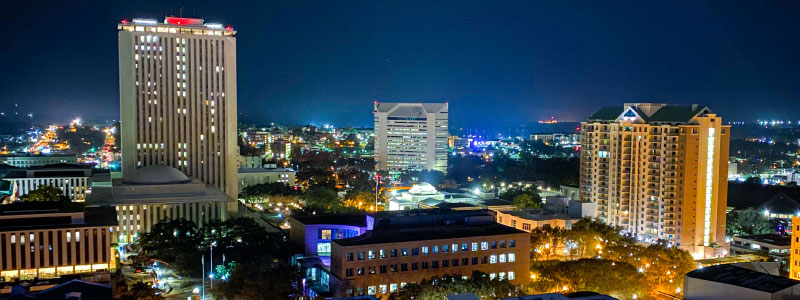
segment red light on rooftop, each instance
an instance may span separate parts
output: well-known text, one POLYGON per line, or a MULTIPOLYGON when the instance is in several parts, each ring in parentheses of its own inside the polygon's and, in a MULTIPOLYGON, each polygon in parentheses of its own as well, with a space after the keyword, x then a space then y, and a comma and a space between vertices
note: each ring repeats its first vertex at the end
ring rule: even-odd
POLYGON ((128 22, 128 20, 124 19, 120 22, 123 24, 127 24, 128 22))
POLYGON ((172 17, 168 17, 165 19, 165 23, 168 24, 183 26, 189 25, 202 26, 204 22, 204 20, 202 19, 192 18, 172 17))
POLYGON ((232 29, 232 27, 231 26, 227 26, 226 29, 227 31, 231 31, 232 29))

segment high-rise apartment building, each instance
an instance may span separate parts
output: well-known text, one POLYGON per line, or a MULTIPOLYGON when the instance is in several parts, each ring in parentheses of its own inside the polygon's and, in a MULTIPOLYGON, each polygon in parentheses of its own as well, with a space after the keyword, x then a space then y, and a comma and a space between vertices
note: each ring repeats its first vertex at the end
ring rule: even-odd
POLYGON ((652 103, 627 103, 623 106, 603 108, 581 123, 582 143, 580 171, 580 199, 598 203, 598 218, 610 225, 622 227, 625 232, 647 241, 662 239, 691 252, 696 257, 712 257, 724 255, 726 208, 730 126, 723 124, 722 119, 702 105, 681 106, 652 103))
POLYGON ((447 164, 448 120, 448 103, 384 103, 374 102, 375 152, 376 169, 382 171, 398 172, 405 171, 435 170, 446 172, 447 164))
POLYGON ((123 21, 119 24, 119 61, 120 83, 122 169, 124 178, 129 178, 137 169, 150 165, 165 165, 176 168, 188 176, 218 187, 231 197, 237 197, 237 133, 236 46, 235 31, 219 24, 206 24, 202 19, 167 17, 163 23, 147 19, 135 19, 131 22, 123 21))

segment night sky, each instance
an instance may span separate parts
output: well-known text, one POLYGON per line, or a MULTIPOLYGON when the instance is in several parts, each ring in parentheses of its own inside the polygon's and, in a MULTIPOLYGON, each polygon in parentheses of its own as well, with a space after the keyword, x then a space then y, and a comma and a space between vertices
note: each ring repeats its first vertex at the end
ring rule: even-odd
POLYGON ((449 102, 452 125, 472 127, 533 122, 553 116, 561 120, 582 120, 601 106, 640 101, 705 104, 728 120, 753 121, 757 118, 800 118, 800 1, 555 1, 287 1, 73 1, 0 1, 0 32, 3 39, 0 55, 0 110, 9 110, 17 102, 21 111, 64 117, 117 116, 118 110, 117 22, 138 17, 162 19, 169 13, 192 17, 233 26, 237 30, 239 111, 241 121, 262 122, 372 125, 372 101, 449 102))

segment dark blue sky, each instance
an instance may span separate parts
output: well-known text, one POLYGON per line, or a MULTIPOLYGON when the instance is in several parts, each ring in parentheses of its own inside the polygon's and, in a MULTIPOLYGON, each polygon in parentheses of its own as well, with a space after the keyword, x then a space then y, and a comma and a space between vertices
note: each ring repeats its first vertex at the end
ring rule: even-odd
POLYGON ((706 104, 729 121, 774 117, 800 119, 800 3, 796 1, 508 1, 230 1, 36 1, 0 1, 0 31, 3 41, 0 56, 0 106, 7 107, 19 102, 21 110, 60 117, 118 115, 117 41, 116 24, 122 19, 145 17, 162 19, 171 7, 175 15, 184 6, 184 16, 204 17, 207 21, 231 24, 238 32, 238 81, 240 121, 305 122, 371 125, 371 101, 449 101, 451 119, 455 125, 480 126, 529 122, 554 116, 562 120, 582 120, 599 107, 634 101, 647 101, 706 104))

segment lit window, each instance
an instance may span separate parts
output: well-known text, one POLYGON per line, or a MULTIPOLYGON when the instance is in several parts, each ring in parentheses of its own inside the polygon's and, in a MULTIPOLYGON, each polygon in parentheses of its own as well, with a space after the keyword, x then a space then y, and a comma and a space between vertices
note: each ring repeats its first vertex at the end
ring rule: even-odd
POLYGON ((508 256, 508 262, 515 262, 515 254, 513 253, 509 253, 508 256))
POLYGON ((494 264, 497 263, 497 256, 495 255, 490 255, 490 264, 494 264))
POLYGON ((478 244, 477 242, 473 242, 471 246, 472 246, 471 249, 471 251, 478 251, 478 244))
POLYGON ((500 254, 499 257, 499 263, 505 263, 506 261, 506 255, 504 254, 500 254))
POLYGON ((488 242, 481 242, 481 250, 488 250, 488 242))
POLYGON ((508 278, 508 280, 515 280, 515 273, 513 271, 509 271, 507 274, 508 278))

